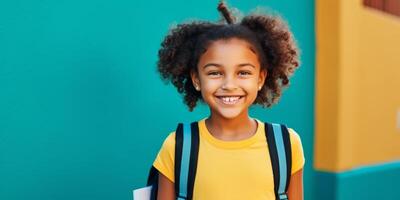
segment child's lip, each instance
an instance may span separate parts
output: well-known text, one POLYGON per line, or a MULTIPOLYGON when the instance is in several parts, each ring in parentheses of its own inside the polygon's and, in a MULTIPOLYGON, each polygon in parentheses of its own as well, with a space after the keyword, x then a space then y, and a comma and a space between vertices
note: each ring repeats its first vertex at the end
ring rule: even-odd
POLYGON ((235 94, 230 95, 226 94, 227 95, 214 95, 219 98, 224 97, 242 97, 246 95, 233 95, 235 94))

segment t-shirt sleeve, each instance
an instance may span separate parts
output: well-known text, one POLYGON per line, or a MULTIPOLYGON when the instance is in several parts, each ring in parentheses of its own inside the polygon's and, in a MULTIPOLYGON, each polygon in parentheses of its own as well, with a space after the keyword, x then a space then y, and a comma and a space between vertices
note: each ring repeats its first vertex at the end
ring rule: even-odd
POLYGON ((174 165, 175 145, 175 132, 171 132, 164 141, 162 146, 158 153, 158 154, 153 164, 154 167, 171 181, 174 182, 174 165))
POLYGON ((291 174, 293 174, 304 167, 305 161, 302 144, 300 137, 297 132, 290 128, 289 129, 290 139, 291 143, 292 153, 292 167, 291 174))

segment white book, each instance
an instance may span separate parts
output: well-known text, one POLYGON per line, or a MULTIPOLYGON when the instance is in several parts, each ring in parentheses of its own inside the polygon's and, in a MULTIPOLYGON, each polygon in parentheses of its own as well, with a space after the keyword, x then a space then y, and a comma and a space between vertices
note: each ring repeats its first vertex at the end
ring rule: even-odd
POLYGON ((133 190, 133 200, 150 200, 151 194, 151 192, 152 186, 149 186, 145 187, 133 190))

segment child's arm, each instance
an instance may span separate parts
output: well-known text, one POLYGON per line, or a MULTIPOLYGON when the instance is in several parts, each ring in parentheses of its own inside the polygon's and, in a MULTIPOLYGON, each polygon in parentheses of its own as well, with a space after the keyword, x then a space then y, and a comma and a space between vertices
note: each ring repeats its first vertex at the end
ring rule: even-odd
POLYGON ((159 177, 158 190, 157 200, 174 200, 175 198, 175 192, 174 183, 161 173, 159 173, 159 177))
POLYGON ((288 189, 288 196, 290 200, 303 200, 303 168, 291 175, 289 188, 288 189))

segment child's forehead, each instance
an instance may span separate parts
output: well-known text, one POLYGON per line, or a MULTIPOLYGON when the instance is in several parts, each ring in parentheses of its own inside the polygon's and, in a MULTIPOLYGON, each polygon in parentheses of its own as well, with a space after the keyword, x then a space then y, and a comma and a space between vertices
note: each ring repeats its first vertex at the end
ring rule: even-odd
POLYGON ((203 57, 207 54, 207 57, 221 57, 232 56, 239 57, 241 56, 245 58, 250 56, 250 58, 255 56, 258 57, 258 53, 257 52, 251 43, 244 39, 238 38, 229 38, 227 39, 220 39, 213 41, 207 45, 207 46, 201 57, 203 57))
POLYGON ((201 56, 198 64, 200 68, 204 69, 212 62, 212 66, 225 68, 224 67, 238 66, 246 64, 251 64, 248 66, 255 66, 260 65, 258 57, 250 48, 249 44, 245 41, 235 40, 236 41, 217 41, 209 47, 205 53, 201 56))
POLYGON ((201 65, 207 64, 209 62, 224 63, 228 65, 238 63, 252 63, 257 66, 259 62, 257 54, 252 50, 252 46, 248 42, 244 40, 234 38, 227 40, 218 40, 209 45, 207 49, 204 53, 200 58, 199 63, 201 65))

